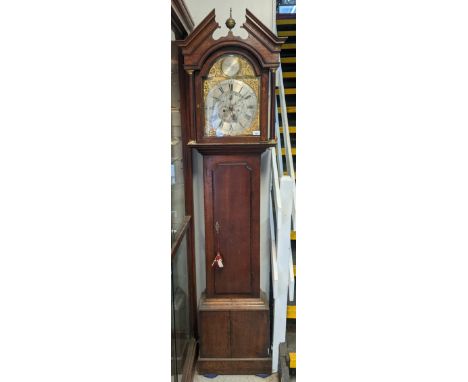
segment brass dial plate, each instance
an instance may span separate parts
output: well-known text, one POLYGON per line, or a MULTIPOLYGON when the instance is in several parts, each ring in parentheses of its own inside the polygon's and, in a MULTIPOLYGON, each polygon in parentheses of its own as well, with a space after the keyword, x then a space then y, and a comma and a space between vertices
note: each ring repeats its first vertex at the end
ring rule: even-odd
POLYGON ((213 65, 203 83, 204 115, 204 135, 210 137, 237 136, 253 136, 260 135, 259 126, 259 113, 260 99, 259 95, 260 85, 260 78, 256 76, 250 63, 240 55, 222 55, 213 65))

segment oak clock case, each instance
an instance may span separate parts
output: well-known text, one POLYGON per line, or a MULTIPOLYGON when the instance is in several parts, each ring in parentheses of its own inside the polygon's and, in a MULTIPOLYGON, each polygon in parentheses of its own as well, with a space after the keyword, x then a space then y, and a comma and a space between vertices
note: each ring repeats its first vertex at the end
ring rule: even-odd
POLYGON ((205 257, 206 286, 198 305, 199 341, 199 358, 197 363, 198 373, 235 374, 252 374, 271 373, 269 304, 265 294, 260 287, 260 205, 261 156, 267 148, 275 145, 273 112, 275 104, 275 71, 279 64, 279 54, 285 39, 278 38, 247 9, 246 20, 242 27, 248 32, 247 40, 236 36, 230 30, 227 36, 214 40, 212 34, 219 27, 213 10, 180 45, 184 59, 184 67, 189 75, 187 90, 189 94, 189 102, 186 113, 190 121, 188 146, 203 156, 203 202, 205 239, 204 254, 197 254, 205 257))

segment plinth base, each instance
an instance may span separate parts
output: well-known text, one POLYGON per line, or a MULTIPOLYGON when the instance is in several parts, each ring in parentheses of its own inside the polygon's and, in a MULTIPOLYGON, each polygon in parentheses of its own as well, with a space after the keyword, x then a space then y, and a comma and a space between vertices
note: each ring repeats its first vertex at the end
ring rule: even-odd
POLYGON ((269 315, 269 307, 264 294, 259 298, 207 298, 203 295, 200 302, 199 315, 200 355, 197 368, 199 373, 232 374, 271 374, 272 361, 269 356, 270 338, 269 315))

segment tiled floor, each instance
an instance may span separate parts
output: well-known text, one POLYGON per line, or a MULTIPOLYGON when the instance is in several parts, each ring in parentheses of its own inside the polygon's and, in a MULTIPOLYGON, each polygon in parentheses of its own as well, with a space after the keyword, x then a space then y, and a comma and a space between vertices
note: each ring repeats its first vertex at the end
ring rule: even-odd
POLYGON ((279 382, 278 374, 275 373, 265 378, 254 376, 256 375, 219 375, 214 378, 209 378, 199 375, 196 371, 194 377, 193 382, 252 382, 279 382))

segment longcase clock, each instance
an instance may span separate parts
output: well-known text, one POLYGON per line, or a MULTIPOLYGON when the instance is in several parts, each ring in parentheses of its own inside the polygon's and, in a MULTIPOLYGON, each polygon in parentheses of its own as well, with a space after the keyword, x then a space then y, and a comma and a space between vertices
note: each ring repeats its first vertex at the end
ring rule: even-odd
POLYGON ((250 12, 246 9, 246 21, 242 26, 248 33, 246 40, 234 35, 231 30, 236 23, 231 17, 225 22, 229 30, 227 36, 214 40, 212 34, 219 27, 213 10, 192 32, 185 40, 179 43, 184 59, 184 68, 189 75, 187 113, 189 117, 188 146, 203 154, 203 163, 206 287, 198 306, 199 340, 200 344, 198 364, 198 373, 235 374, 271 373, 269 307, 265 294, 260 288, 260 171, 261 155, 267 148, 275 145, 274 121, 275 73, 278 66, 281 47, 285 39, 277 37, 250 12))

